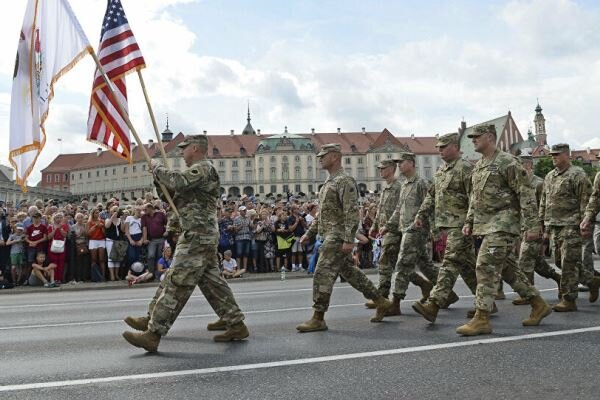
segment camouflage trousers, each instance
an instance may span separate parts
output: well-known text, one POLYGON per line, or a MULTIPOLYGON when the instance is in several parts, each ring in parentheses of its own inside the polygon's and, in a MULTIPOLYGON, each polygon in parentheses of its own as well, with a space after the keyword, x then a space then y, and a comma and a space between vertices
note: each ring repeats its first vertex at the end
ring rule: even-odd
POLYGON ((476 293, 477 285, 477 279, 475 271, 475 256, 472 238, 463 236, 461 228, 445 228, 447 235, 447 241, 442 263, 438 273, 437 282, 430 295, 429 300, 439 306, 445 304, 455 284, 459 274, 462 276, 465 283, 474 295, 476 293))
POLYGON ((484 236, 481 245, 477 258, 476 266, 477 286, 475 303, 476 309, 485 310, 491 312, 495 298, 501 279, 508 283, 522 298, 528 300, 535 296, 539 296, 539 293, 535 287, 529 283, 528 279, 521 269, 517 265, 514 255, 514 248, 517 237, 511 234, 500 232, 495 232, 484 236))
POLYGON ((393 271, 397 261, 400 248, 401 238, 401 234, 388 233, 383 238, 381 255, 379 261, 378 269, 379 275, 379 281, 378 290, 381 295, 388 298, 390 291, 393 271))
POLYGON ((585 238, 582 237, 583 246, 582 244, 582 265, 583 275, 587 275, 592 274, 593 276, 594 270, 593 252, 594 250, 594 240, 592 236, 585 238))
POLYGON ((521 242, 518 254, 519 254, 518 265, 521 270, 528 276, 532 276, 534 272, 547 279, 551 279, 555 275, 555 270, 547 263, 543 254, 542 253, 543 243, 542 239, 531 241, 527 241, 523 238, 521 242))
POLYGON ((354 265, 351 254, 343 254, 341 250, 343 242, 339 240, 332 240, 326 238, 323 242, 319 250, 319 257, 316 266, 313 281, 313 307, 315 311, 322 312, 327 312, 334 284, 339 274, 354 288, 360 292, 368 299, 374 300, 380 297, 376 287, 360 269, 354 265))
POLYGON ((582 259, 583 251, 583 242, 578 226, 550 226, 551 239, 553 243, 553 252, 555 259, 555 263, 562 271, 561 283, 560 286, 562 296, 569 300, 575 300, 578 296, 578 283, 588 285, 593 278, 593 271, 583 267, 582 259))
POLYGON ((433 263, 431 257, 426 248, 429 242, 429 235, 427 231, 421 230, 409 230, 403 233, 400 245, 400 250, 395 268, 397 272, 394 287, 394 297, 401 299, 405 298, 409 282, 413 281, 416 267, 418 266, 420 270, 430 282, 435 285, 437 281, 438 269, 433 263))
POLYGON ((244 320, 244 316, 239 308, 227 283, 220 275, 218 267, 218 257, 216 245, 206 245, 195 239, 193 233, 185 232, 179 239, 172 264, 149 307, 150 318, 149 330, 162 336, 166 335, 190 297, 196 286, 198 286, 210 305, 219 317, 225 321, 228 326, 234 325, 244 320))

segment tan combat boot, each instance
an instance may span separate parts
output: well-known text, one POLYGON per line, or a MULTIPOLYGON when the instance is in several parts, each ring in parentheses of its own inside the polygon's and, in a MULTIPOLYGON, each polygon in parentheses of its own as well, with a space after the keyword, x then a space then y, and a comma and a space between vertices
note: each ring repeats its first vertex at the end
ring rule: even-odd
POLYGON ((394 296, 392 298, 391 304, 392 303, 390 308, 386 312, 385 316, 397 316, 401 315, 401 311, 400 306, 401 299, 394 296))
POLYGON ((505 300, 506 298, 506 296, 503 290, 504 289, 499 289, 497 293, 496 292, 495 300, 505 300))
POLYGON ((366 308, 371 309, 375 309, 376 307, 376 305, 374 301, 372 300, 368 300, 365 304, 366 308))
POLYGON ((595 277, 591 280, 593 281, 588 285, 589 289, 589 302, 592 303, 596 302, 598 300, 600 288, 600 277, 595 277))
POLYGON ((428 302, 424 304, 415 301, 412 305, 413 310, 423 316, 428 322, 434 323, 437 317, 440 308, 436 304, 432 302, 428 302))
MULTIPOLYGON (((467 312, 467 317, 469 318, 473 318, 476 312, 476 311, 475 307, 467 312)), ((498 309, 495 302, 493 304, 492 312, 491 310, 490 315, 492 314, 496 314, 498 311, 498 309)))
POLYGON ((215 342, 227 342, 239 340, 243 340, 249 336, 249 332, 246 326, 243 322, 240 322, 234 325, 233 325, 226 330, 223 334, 217 335, 213 338, 215 342))
POLYGON ((312 318, 306 322, 302 323, 295 328, 300 332, 307 332, 324 331, 328 329, 328 328, 324 320, 324 312, 315 311, 312 318))
POLYGON ((458 334, 466 336, 475 336, 483 334, 488 334, 492 333, 492 328, 489 319, 490 315, 488 311, 477 309, 473 318, 468 323, 457 328, 456 331, 458 334))
POLYGON ((207 330, 210 331, 222 331, 227 330, 227 326, 225 321, 223 319, 219 319, 219 320, 207 324, 207 330))
POLYGON ((387 315, 388 310, 392 307, 392 302, 391 302, 386 298, 382 296, 377 299, 373 301, 376 306, 376 311, 375 316, 371 318, 370 322, 382 322, 383 318, 387 315))
POLYGON ((160 340, 161 336, 157 334, 147 330, 141 333, 125 331, 122 335, 125 339, 128 342, 134 346, 139 347, 144 349, 148 352, 153 353, 157 352, 157 350, 160 340))
POLYGON ((451 305, 459 301, 460 299, 458 295, 453 291, 451 291, 448 297, 444 303, 439 307, 442 309, 448 309, 450 305, 451 305))
POLYGON ((529 305, 530 303, 530 301, 526 299, 520 297, 520 296, 516 298, 512 301, 513 306, 514 305, 529 305))
POLYGON ((551 307, 538 295, 530 299, 532 310, 529 318, 522 321, 523 326, 538 326, 543 318, 549 315, 552 311, 551 307))
POLYGON ((570 300, 566 299, 563 295, 563 297, 560 302, 552 307, 553 310, 557 312, 568 312, 577 311, 577 306, 575 301, 574 300, 570 300))
POLYGON ((148 326, 150 318, 146 316, 147 317, 135 317, 127 316, 124 320, 125 323, 132 328, 139 331, 146 331, 148 328, 148 326))
POLYGON ((413 282, 416 286, 420 287, 422 293, 422 297, 420 300, 421 303, 425 303, 428 299, 430 295, 430 293, 433 288, 433 286, 431 282, 420 275, 420 274, 416 273, 415 278, 413 282))

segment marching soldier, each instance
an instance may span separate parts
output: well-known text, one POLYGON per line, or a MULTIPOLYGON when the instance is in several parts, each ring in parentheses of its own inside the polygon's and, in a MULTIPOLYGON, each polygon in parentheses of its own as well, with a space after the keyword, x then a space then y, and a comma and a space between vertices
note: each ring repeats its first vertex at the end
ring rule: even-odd
POLYGON ((472 238, 463 235, 462 230, 467 214, 471 189, 471 181, 472 165, 460 157, 459 137, 457 133, 450 133, 440 137, 436 146, 445 165, 437 171, 424 201, 417 213, 414 222, 415 228, 421 228, 426 221, 433 217, 436 228, 447 232, 447 242, 442 264, 439 271, 436 284, 426 304, 415 302, 412 308, 430 322, 435 322, 439 309, 449 302, 449 298, 454 294, 450 301, 457 301, 458 297, 452 290, 460 272, 465 283, 474 295, 477 288, 477 280, 475 272, 475 256, 472 238))
MULTIPOLYGON (((217 243, 218 237, 217 212, 220 183, 218 174, 206 157, 208 146, 207 138, 203 135, 189 135, 178 146, 183 150, 183 157, 188 167, 184 172, 168 170, 153 159, 150 166, 155 180, 160 182, 174 194, 173 200, 179 212, 182 233, 178 241, 171 268, 164 278, 162 292, 149 308, 151 313, 145 331, 140 333, 124 332, 123 336, 132 345, 143 348, 149 352, 156 352, 161 338, 166 335, 196 286, 200 287, 210 305, 220 317, 218 324, 227 330, 223 334, 214 336, 214 341, 221 342, 244 339, 250 335, 244 321, 244 316, 239 308, 227 283, 220 275, 218 265, 217 243)), ((143 317, 138 319, 127 318, 130 326, 143 327, 145 321, 143 317)))
POLYGON ((359 224, 358 201, 358 190, 354 178, 346 174, 341 164, 341 145, 336 143, 323 145, 317 156, 322 167, 329 172, 329 176, 319 192, 320 211, 317 217, 308 230, 300 239, 300 243, 304 244, 318 233, 323 240, 313 280, 313 303, 314 313, 311 319, 297 326, 297 330, 301 332, 310 332, 328 330, 327 324, 324 319, 324 314, 328 309, 333 286, 339 274, 353 287, 361 292, 368 299, 373 300, 377 308, 376 317, 382 319, 391 304, 385 297, 380 294, 375 286, 359 268, 354 265, 351 256, 356 232, 359 224))
POLYGON ((380 231, 383 236, 390 231, 400 230, 402 234, 398 258, 395 268, 397 273, 393 293, 393 303, 388 315, 400 315, 400 301, 405 298, 406 293, 411 277, 415 272, 415 267, 418 265, 424 275, 435 285, 439 269, 434 266, 426 247, 429 241, 430 228, 428 220, 424 221, 420 229, 414 226, 415 215, 427 195, 428 183, 417 175, 415 167, 415 157, 413 153, 404 152, 400 156, 399 168, 405 179, 395 211, 380 231))
MULTIPOLYGON (((554 270, 546 261, 542 253, 543 247, 543 237, 529 242, 525 240, 525 236, 522 232, 522 239, 518 251, 519 256, 518 263, 520 269, 525 273, 531 284, 534 284, 534 272, 545 278, 554 280, 560 286, 561 275, 554 270)), ((523 154, 520 158, 521 162, 529 177, 531 185, 534 189, 536 194, 536 200, 539 207, 543 191, 544 180, 533 173, 533 157, 523 154)), ((513 300, 513 304, 518 305, 526 305, 530 302, 519 297, 513 300)))
POLYGON ((479 125, 467 136, 472 139, 476 151, 483 155, 475 166, 472 175, 472 192, 463 232, 465 236, 478 235, 483 237, 476 264, 477 285, 474 316, 468 323, 457 328, 457 334, 472 336, 492 333, 492 327, 489 319, 501 277, 523 298, 530 300, 532 308, 530 317, 522 322, 524 326, 536 326, 552 311, 516 264, 513 252, 516 240, 522 229, 525 233, 525 238, 529 241, 537 239, 541 235, 534 192, 528 180, 527 174, 515 157, 496 148, 497 136, 494 125, 479 125))
POLYGON ((572 165, 570 161, 570 149, 568 144, 558 144, 551 147, 551 153, 555 169, 546 175, 539 213, 540 219, 545 223, 545 234, 550 235, 554 243, 556 263, 561 265, 562 271, 560 290, 562 297, 561 301, 552 308, 557 312, 577 311, 576 300, 578 296, 578 286, 580 282, 590 288, 589 301, 594 303, 598 298, 600 283, 600 278, 595 278, 592 271, 588 271, 582 267, 582 232, 580 228, 580 223, 584 218, 591 190, 591 184, 585 172, 579 167, 572 165))

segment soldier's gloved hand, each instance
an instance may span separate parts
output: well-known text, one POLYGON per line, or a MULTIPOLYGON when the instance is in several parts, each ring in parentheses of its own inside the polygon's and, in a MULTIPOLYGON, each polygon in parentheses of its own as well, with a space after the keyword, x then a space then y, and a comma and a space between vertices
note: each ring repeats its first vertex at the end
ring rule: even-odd
POLYGON ((149 164, 151 172, 155 168, 161 165, 161 164, 158 160, 152 159, 151 159, 149 164))
POLYGON ((525 239, 528 242, 538 240, 540 237, 540 232, 534 232, 528 231, 530 232, 526 232, 525 239))
POLYGON ((417 229, 421 229, 423 225, 422 220, 419 218, 415 218, 414 223, 414 227, 417 229))
POLYGON ((306 234, 302 236, 299 241, 300 244, 303 245, 307 243, 309 239, 308 238, 306 234))
POLYGON ((468 237, 471 236, 472 232, 472 230, 470 226, 468 225, 464 225, 462 231, 463 235, 468 237))
POLYGON ((384 236, 388 231, 389 230, 385 227, 381 228, 379 232, 381 236, 384 236))
POLYGON ((348 254, 351 253, 355 245, 353 244, 355 243, 348 243, 344 242, 342 246, 342 251, 344 254, 348 254))

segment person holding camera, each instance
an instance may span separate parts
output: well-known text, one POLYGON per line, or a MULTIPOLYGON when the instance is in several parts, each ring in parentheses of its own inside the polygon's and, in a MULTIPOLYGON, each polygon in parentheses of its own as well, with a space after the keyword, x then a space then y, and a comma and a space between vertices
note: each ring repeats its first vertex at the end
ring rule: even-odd
POLYGON ((305 233, 307 226, 304 213, 301 214, 298 205, 294 204, 291 208, 290 214, 287 222, 289 227, 289 231, 294 235, 294 242, 291 248, 292 258, 292 272, 299 272, 304 271, 302 266, 304 253, 304 248, 300 241, 300 239, 305 233))

